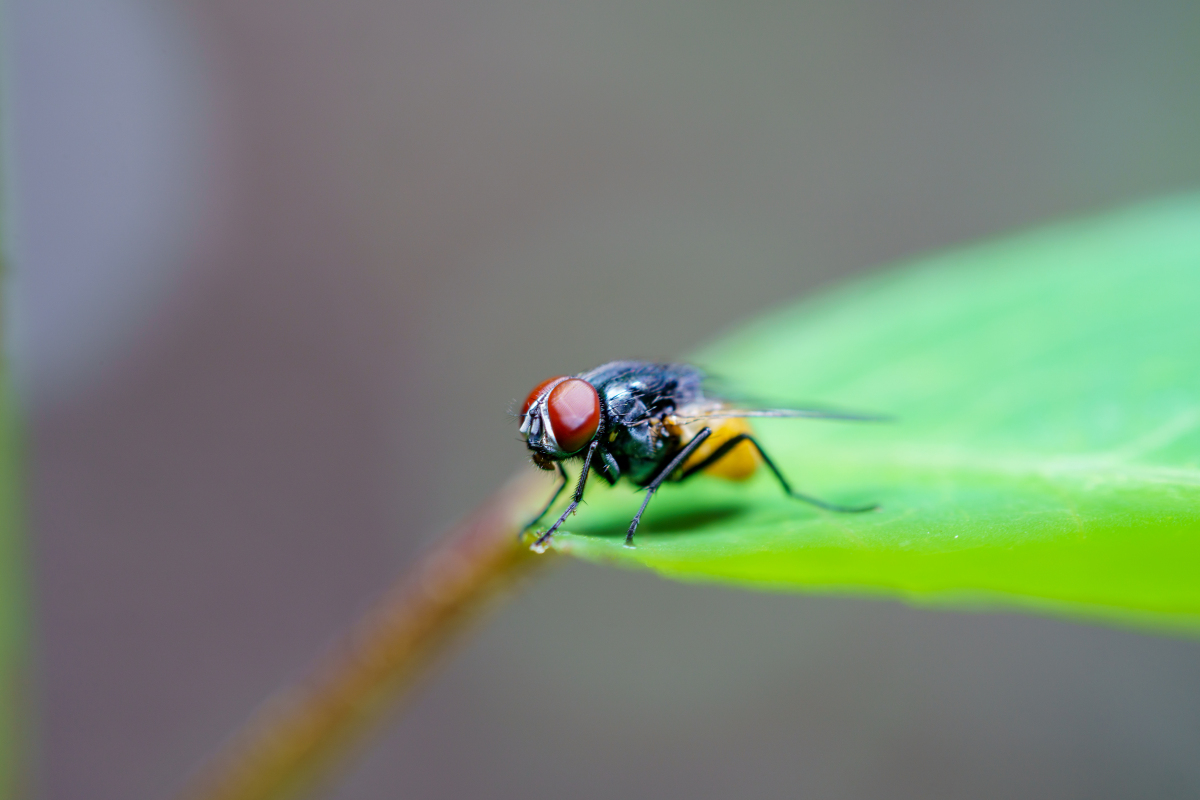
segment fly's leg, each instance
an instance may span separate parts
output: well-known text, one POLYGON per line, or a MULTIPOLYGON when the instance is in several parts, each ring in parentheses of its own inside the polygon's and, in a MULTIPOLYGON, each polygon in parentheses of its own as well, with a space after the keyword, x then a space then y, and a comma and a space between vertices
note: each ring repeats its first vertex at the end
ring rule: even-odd
POLYGON ((689 457, 702 442, 712 434, 711 428, 705 427, 693 437, 653 479, 646 487, 647 494, 640 507, 630 524, 627 534, 625 546, 633 547, 633 536, 639 524, 642 516, 651 498, 664 481, 689 457))
POLYGON ((517 536, 519 542, 529 530, 535 527, 555 503, 570 480, 561 461, 556 463, 557 469, 562 479, 549 500, 538 514, 526 525, 521 530, 517 536))
POLYGON ((789 496, 823 509, 840 512, 857 513, 871 511, 878 508, 877 504, 858 506, 845 506, 832 503, 794 491, 779 469, 765 452, 759 443, 749 434, 742 433, 728 439, 711 454, 699 463, 688 468, 684 473, 681 480, 686 478, 710 466, 726 455, 741 442, 747 441, 754 446, 763 461, 789 496))
POLYGON ((600 458, 599 459, 597 472, 611 486, 615 486, 621 475, 621 470, 614 457, 607 449, 602 448, 598 450, 600 458))
POLYGON ((536 540, 531 549, 540 553, 545 552, 554 533, 577 508, 582 499, 593 457, 599 444, 598 440, 593 440, 585 457, 580 477, 570 505, 552 526, 536 540))

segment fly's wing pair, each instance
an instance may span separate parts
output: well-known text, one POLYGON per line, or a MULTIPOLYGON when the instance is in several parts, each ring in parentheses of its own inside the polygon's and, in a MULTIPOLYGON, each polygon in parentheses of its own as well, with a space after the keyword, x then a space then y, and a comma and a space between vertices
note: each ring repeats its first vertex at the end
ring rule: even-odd
POLYGON ((875 422, 889 421, 890 417, 821 409, 784 408, 746 408, 733 405, 724 405, 695 412, 685 409, 674 415, 674 420, 680 424, 684 424, 714 419, 745 418, 803 418, 875 422))
POLYGON ((707 403, 682 407, 674 416, 678 423, 685 424, 713 419, 746 418, 802 418, 870 422, 890 421, 890 417, 831 408, 805 407, 799 404, 793 407, 774 407, 774 403, 763 402, 747 395, 735 386, 720 378, 707 374, 704 378, 704 392, 707 403))

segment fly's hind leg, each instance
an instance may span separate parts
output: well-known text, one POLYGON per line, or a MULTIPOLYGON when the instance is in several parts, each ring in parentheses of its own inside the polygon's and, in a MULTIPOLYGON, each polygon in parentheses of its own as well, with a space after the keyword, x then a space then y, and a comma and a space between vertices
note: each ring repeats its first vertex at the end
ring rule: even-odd
POLYGON ((826 510, 848 513, 858 513, 876 510, 878 505, 847 506, 831 503, 793 490, 789 483, 779 469, 765 452, 759 443, 749 434, 741 433, 725 441, 711 454, 699 463, 688 468, 682 476, 681 481, 710 466, 732 451, 740 442, 747 441, 754 447, 765 464, 789 496, 826 510))

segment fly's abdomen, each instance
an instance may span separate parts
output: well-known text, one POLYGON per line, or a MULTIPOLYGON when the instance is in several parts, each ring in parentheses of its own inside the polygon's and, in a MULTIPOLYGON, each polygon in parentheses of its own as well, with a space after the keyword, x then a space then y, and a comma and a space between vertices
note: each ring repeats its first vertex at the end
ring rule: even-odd
MULTIPOLYGON (((729 440, 741 434, 753 435, 753 430, 748 422, 741 418, 713 418, 700 423, 695 422, 673 426, 684 443, 689 441, 706 426, 713 432, 693 453, 679 471, 680 477, 695 466, 701 464, 729 440)), ((704 474, 728 480, 739 481, 748 479, 754 475, 761 461, 757 451, 749 441, 742 441, 716 461, 703 469, 704 474)))

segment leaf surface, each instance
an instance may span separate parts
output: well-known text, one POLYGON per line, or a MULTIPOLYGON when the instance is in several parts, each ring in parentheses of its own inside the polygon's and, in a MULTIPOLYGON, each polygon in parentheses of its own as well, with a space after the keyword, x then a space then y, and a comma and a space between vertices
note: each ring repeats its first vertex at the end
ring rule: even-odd
POLYGON ((31 689, 25 656, 27 608, 23 568, 24 562, 22 496, 21 443, 18 408, 13 394, 6 361, 0 357, 0 798, 24 796, 28 789, 24 722, 28 721, 31 689))
MULTIPOLYGON (((7 351, 0 345, 0 798, 24 796, 28 791, 28 775, 24 726, 29 716, 31 688, 25 655, 27 638, 27 610, 24 576, 22 443, 19 408, 11 378, 7 351)), ((7 272, 0 261, 0 281, 7 272)))
POLYGON ((766 418, 753 423, 765 448, 799 490, 842 504, 880 503, 880 510, 861 514, 830 513, 786 497, 764 469, 742 484, 704 477, 665 486, 651 503, 632 550, 623 546, 624 531, 641 498, 631 490, 591 485, 584 505, 554 546, 575 556, 650 568, 675 579, 724 581, 760 588, 884 592, 919 601, 962 605, 1008 601, 1058 613, 1082 614, 1200 631, 1200 197, 1171 200, 917 261, 828 291, 767 316, 698 353, 693 360, 749 395, 775 403, 829 406, 891 415, 895 421, 876 424, 766 418))

